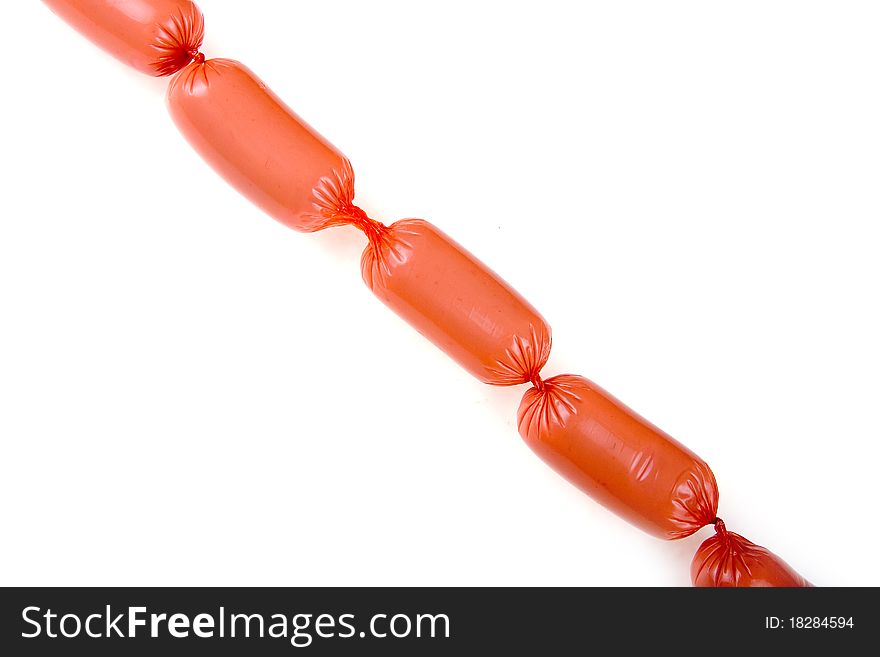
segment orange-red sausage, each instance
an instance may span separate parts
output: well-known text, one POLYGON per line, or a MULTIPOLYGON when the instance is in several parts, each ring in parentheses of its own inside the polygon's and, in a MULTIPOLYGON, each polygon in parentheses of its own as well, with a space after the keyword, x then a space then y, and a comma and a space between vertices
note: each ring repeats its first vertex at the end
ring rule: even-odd
POLYGON ((518 412, 519 431, 529 446, 546 462, 564 477, 605 506, 644 531, 664 539, 675 539, 687 536, 715 519, 718 501, 718 493, 714 477, 707 464, 678 442, 642 418, 590 381, 580 376, 561 375, 542 382, 526 392, 518 412))
POLYGON ((716 534, 708 539, 701 545, 693 559, 691 567, 691 576, 694 586, 701 587, 811 587, 812 585, 775 554, 726 529, 723 522, 719 520, 716 524, 716 534))
POLYGON ((354 193, 354 176, 346 158, 291 110, 246 67, 239 62, 223 59, 193 62, 173 80, 168 92, 167 103, 174 122, 198 153, 224 178, 242 194, 275 219, 296 230, 308 232, 344 222, 337 217, 351 207, 354 193))
POLYGON ((125 63, 149 75, 160 76, 173 74, 193 60, 201 46, 204 34, 203 16, 197 6, 190 0, 43 0, 51 10, 96 44, 125 63))
POLYGON ((513 385, 526 382, 537 375, 549 356, 551 337, 549 326, 532 306, 485 265, 436 227, 424 220, 406 219, 382 228, 374 235, 362 258, 362 273, 365 282, 380 300, 481 381, 497 385, 513 385))

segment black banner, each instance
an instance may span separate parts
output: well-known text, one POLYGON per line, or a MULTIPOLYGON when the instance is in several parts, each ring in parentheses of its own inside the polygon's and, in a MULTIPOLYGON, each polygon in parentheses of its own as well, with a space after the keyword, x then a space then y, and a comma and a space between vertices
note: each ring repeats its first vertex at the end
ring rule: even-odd
POLYGON ((188 589, 156 588, 26 588, 0 590, 0 655, 86 654, 91 655, 295 654, 332 655, 359 654, 408 655, 458 654, 462 650, 512 651, 516 654, 550 655, 608 649, 626 654, 647 649, 685 653, 711 651, 713 646, 734 649, 778 648, 845 649, 865 644, 878 620, 874 589, 715 589, 381 588, 210 588, 188 589))

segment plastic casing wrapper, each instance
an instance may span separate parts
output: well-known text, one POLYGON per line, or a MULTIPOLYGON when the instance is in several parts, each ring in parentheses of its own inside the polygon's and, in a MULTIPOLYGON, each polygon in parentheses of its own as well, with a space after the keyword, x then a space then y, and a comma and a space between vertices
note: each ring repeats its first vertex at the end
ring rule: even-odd
POLYGON ((542 389, 532 388, 526 392, 518 412, 519 431, 529 446, 546 462, 564 477, 602 504, 644 531, 664 539, 675 539, 687 536, 713 521, 716 515, 718 495, 715 479, 707 464, 681 444, 639 416, 592 382, 580 376, 562 375, 543 381, 542 389))
POLYGON ((693 559, 691 567, 691 578, 695 587, 808 587, 813 586, 775 554, 735 533, 727 531, 722 521, 716 525, 716 534, 703 542, 693 559))
POLYGON ((170 75, 187 65, 196 55, 201 46, 204 34, 203 16, 198 7, 190 0, 42 0, 49 8, 91 41, 123 62, 146 74, 157 76, 170 75))
POLYGON ((334 225, 351 222, 337 215, 344 215, 354 196, 354 177, 347 159, 276 96, 266 85, 241 63, 226 58, 193 62, 175 77, 168 90, 167 103, 175 124, 198 153, 237 190, 272 217, 295 230, 310 232, 334 225))
POLYGON ((482 382, 497 385, 512 385, 524 383, 537 374, 548 358, 551 344, 550 328, 534 308, 504 281, 465 249, 429 222, 417 219, 407 219, 395 223, 367 247, 362 258, 362 275, 367 285, 380 300, 482 382))

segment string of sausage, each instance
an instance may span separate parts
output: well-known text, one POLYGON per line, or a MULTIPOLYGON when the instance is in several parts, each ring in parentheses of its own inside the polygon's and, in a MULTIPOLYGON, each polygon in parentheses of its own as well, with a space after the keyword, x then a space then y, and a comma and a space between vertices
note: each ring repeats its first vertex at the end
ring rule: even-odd
POLYGON ((368 217, 354 202, 354 174, 348 159, 292 111, 251 70, 231 59, 207 59, 199 52, 204 34, 203 15, 191 0, 43 0, 58 15, 111 54, 144 73, 159 76, 174 75, 166 98, 172 118, 187 140, 224 179, 269 215, 297 231, 312 232, 334 226, 354 225, 369 239, 361 261, 362 277, 374 295, 477 378, 490 385, 508 386, 530 383, 518 411, 518 430, 528 445, 556 471, 593 498, 644 531, 664 539, 681 539, 712 523, 717 532, 700 546, 692 562, 691 577, 696 586, 807 586, 811 585, 774 554, 729 531, 717 516, 718 490, 711 469, 699 457, 584 377, 566 374, 543 379, 540 373, 549 356, 552 334, 546 321, 525 299, 460 245, 427 221, 407 218, 387 226, 368 217))

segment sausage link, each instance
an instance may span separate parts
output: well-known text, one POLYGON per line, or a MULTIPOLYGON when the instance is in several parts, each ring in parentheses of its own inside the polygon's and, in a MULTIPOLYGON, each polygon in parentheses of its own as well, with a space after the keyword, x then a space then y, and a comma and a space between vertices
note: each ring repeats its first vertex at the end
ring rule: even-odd
POLYGON ((694 586, 701 587, 812 587, 812 585, 775 554, 735 533, 727 531, 723 522, 718 518, 715 524, 716 534, 703 542, 693 559, 691 567, 691 576, 694 586))
POLYGON ((184 67, 196 57, 204 36, 204 20, 199 8, 190 0, 43 0, 49 8, 87 38, 123 62, 146 74, 157 76, 171 75, 184 67))
POLYGON ((717 511, 718 493, 714 476, 706 463, 681 444, 639 416, 592 382, 580 376, 562 375, 541 382, 526 392, 518 412, 519 431, 526 442, 540 457, 565 478, 612 511, 647 532, 664 539, 678 539, 689 535, 713 521, 717 511))
POLYGON ((206 61, 197 60, 179 73, 169 86, 167 102, 172 118, 185 137, 202 157, 237 190, 272 217, 295 230, 310 232, 352 221, 352 214, 363 213, 352 205, 354 193, 354 175, 348 160, 333 146, 290 109, 251 71, 239 62, 225 59, 214 59, 206 61))
POLYGON ((374 234, 362 257, 362 275, 367 285, 380 300, 468 371, 483 382, 496 385, 516 385, 535 378, 548 358, 551 344, 551 332, 546 322, 529 303, 478 259, 429 222, 417 219, 404 219, 374 234))

